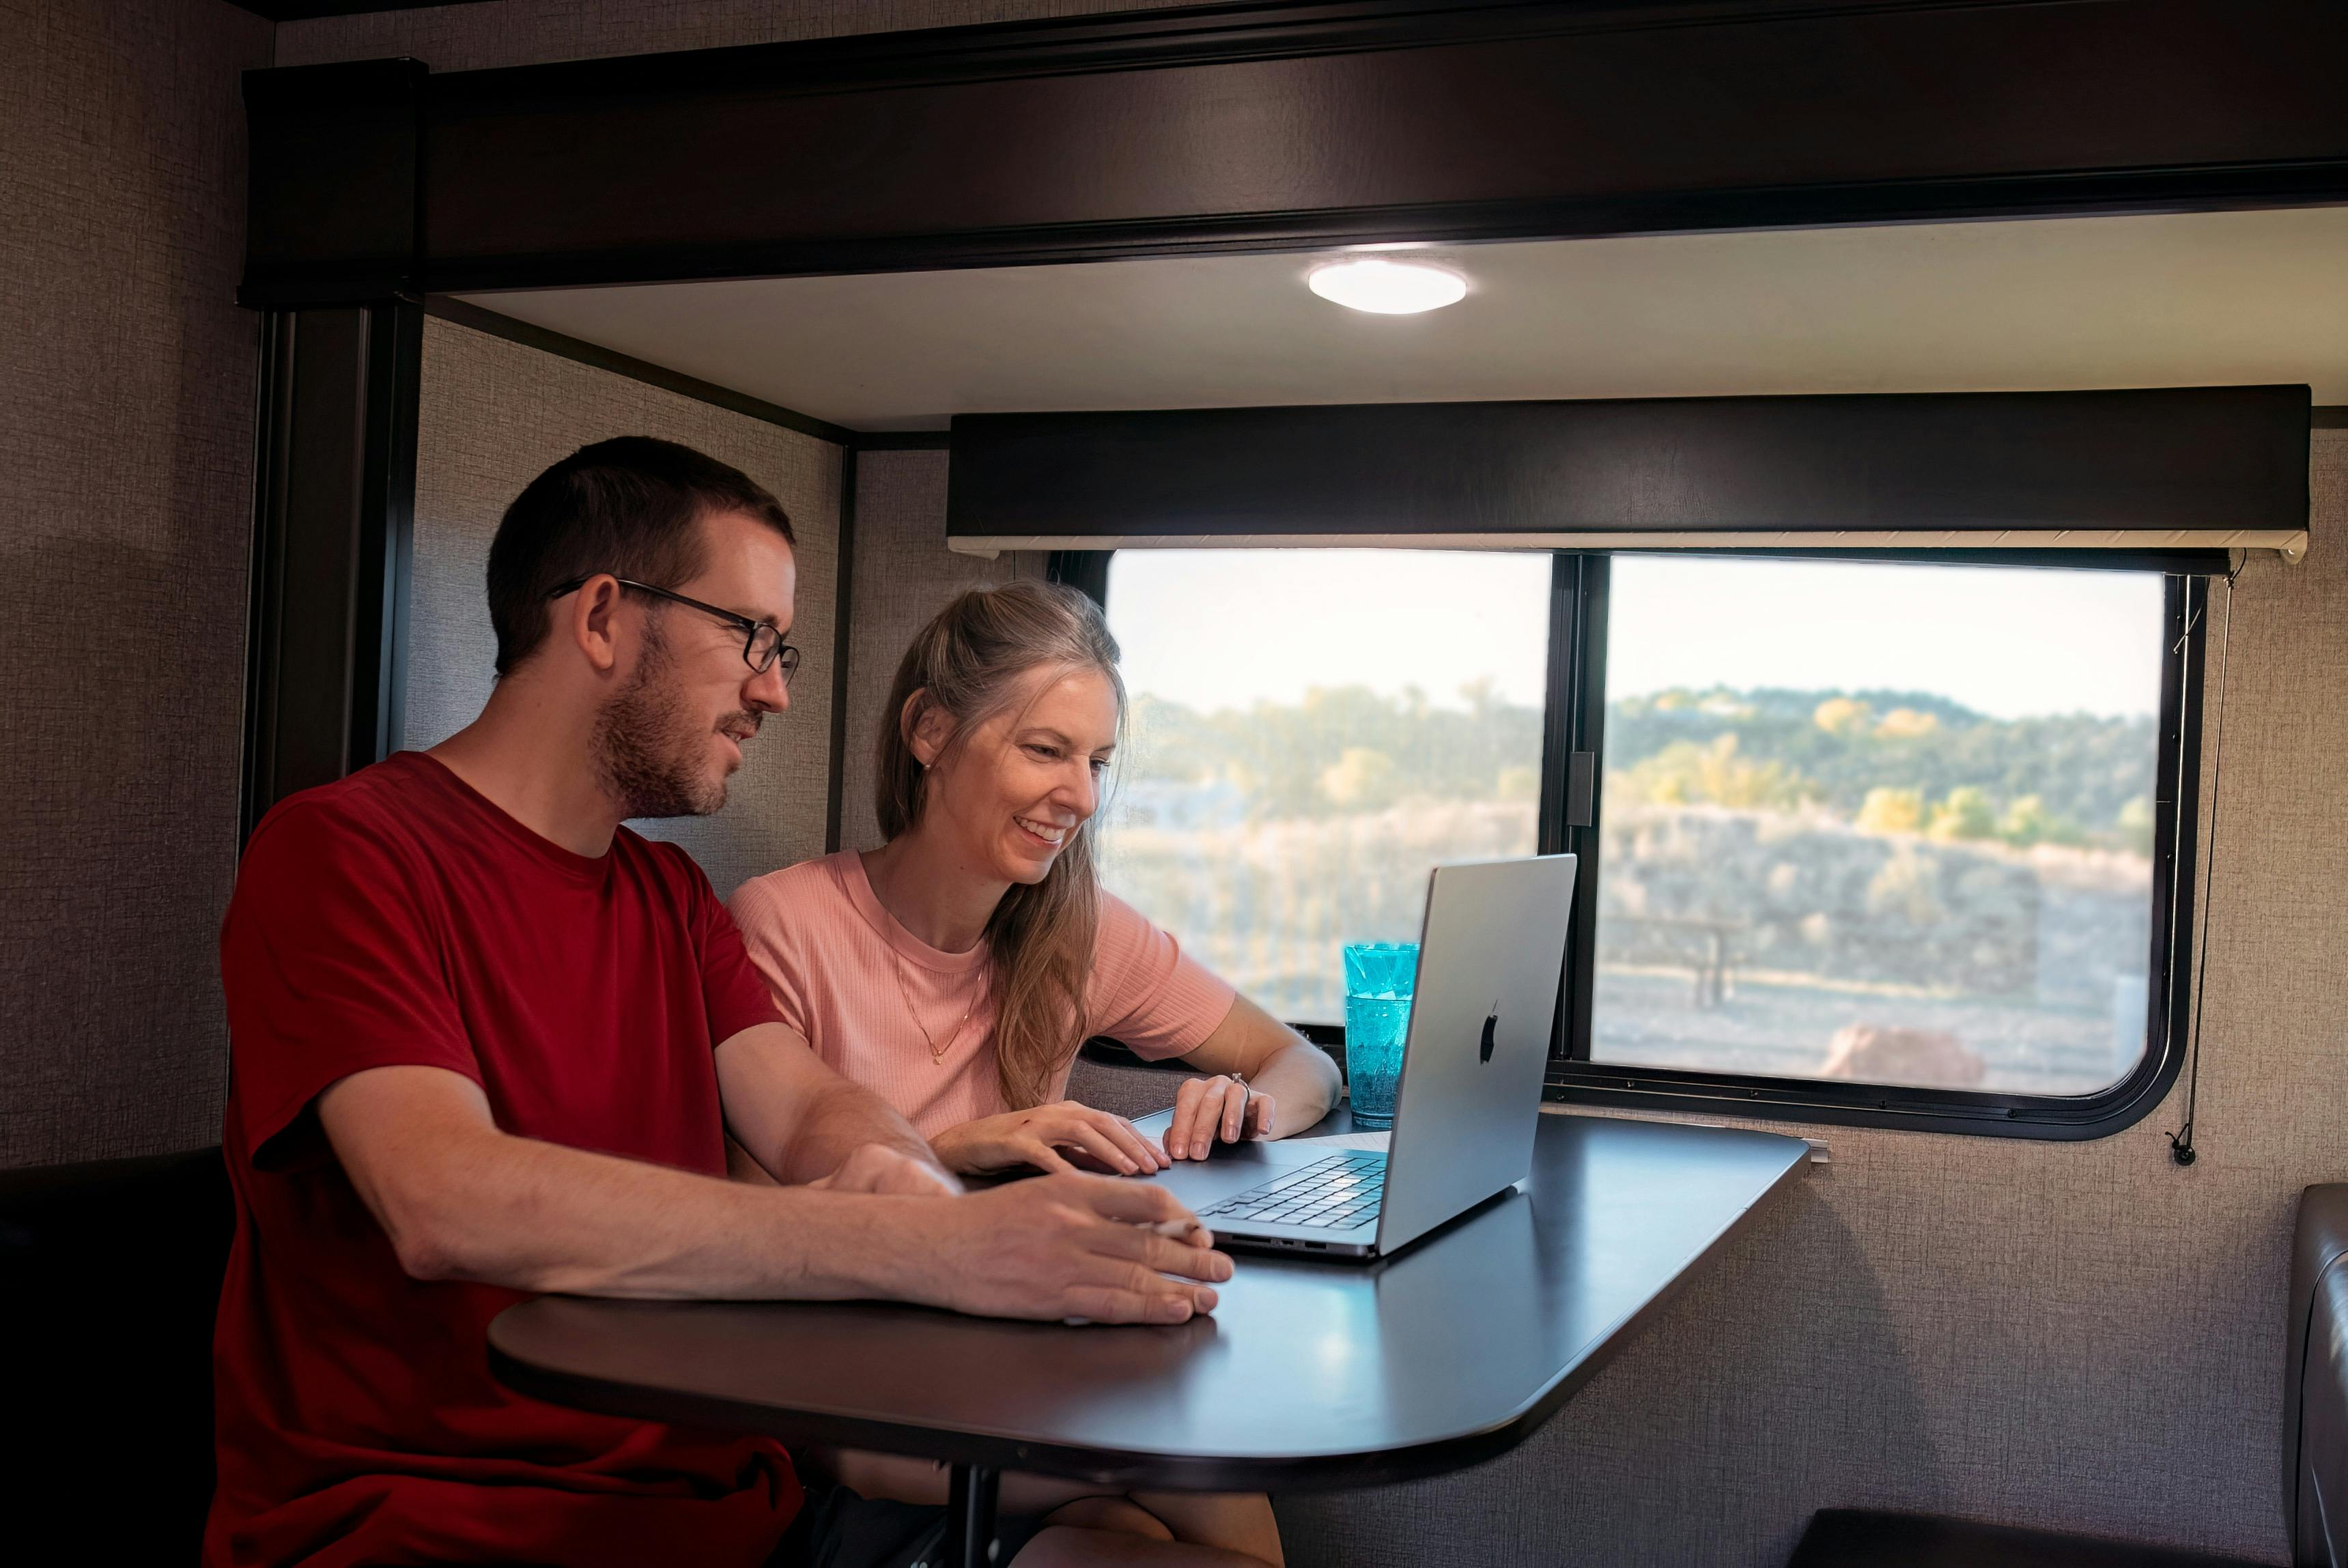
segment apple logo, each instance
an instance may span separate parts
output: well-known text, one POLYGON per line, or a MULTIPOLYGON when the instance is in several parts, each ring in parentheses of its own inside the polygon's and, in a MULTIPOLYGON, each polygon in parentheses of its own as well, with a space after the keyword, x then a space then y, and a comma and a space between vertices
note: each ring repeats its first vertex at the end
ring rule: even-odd
POLYGON ((1479 1062, 1488 1063, 1492 1060, 1496 1045, 1495 1033, 1497 1022, 1497 998, 1492 1009, 1482 1026, 1479 1049, 1479 1062))

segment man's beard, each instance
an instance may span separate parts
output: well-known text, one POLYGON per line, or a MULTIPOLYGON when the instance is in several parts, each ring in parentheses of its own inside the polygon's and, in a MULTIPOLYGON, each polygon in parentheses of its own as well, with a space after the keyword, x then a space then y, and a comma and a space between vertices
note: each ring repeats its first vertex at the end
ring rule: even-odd
POLYGON ((667 677, 670 662, 664 642, 655 634, 648 636, 644 656, 627 685, 606 703, 596 719, 591 743, 602 786, 621 806, 623 818, 637 819, 710 815, 723 807, 728 793, 724 774, 711 781, 705 774, 707 745, 715 728, 698 729, 667 677))

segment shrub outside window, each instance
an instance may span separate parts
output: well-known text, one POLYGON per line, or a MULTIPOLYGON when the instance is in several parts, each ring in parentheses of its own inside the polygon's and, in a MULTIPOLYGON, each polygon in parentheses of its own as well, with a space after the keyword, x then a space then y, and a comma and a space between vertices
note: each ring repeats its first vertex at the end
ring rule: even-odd
POLYGON ((1105 882, 1249 996, 1294 1023, 1334 1025, 1343 1020, 1342 944, 1354 940, 1416 941, 1429 869, 1444 861, 1531 855, 1537 844, 1551 567, 1547 554, 1344 550, 1124 550, 1112 559, 1107 607, 1122 648, 1130 715, 1100 835, 1105 882))
POLYGON ((2107 1089, 2137 1066, 2147 1042, 2164 617, 2163 579, 2150 573, 1625 556, 1612 563, 1591 1061, 1762 1075, 2073 1097, 2107 1089))

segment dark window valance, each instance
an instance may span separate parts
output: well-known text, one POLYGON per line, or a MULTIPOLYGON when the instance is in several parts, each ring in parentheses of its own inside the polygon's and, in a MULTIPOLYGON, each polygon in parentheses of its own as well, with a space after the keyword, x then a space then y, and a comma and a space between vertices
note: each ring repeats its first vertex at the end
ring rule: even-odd
POLYGON ((2310 390, 2302 385, 2165 390, 1393 405, 959 416, 952 423, 948 543, 962 551, 1375 545, 1413 548, 1987 552, 2124 552, 2201 571, 2227 549, 2303 550, 2307 539, 2310 390))

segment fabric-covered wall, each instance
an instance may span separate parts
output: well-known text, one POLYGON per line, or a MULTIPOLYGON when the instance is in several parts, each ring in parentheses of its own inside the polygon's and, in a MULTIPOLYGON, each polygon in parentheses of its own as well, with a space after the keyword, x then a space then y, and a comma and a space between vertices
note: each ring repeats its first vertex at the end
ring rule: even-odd
POLYGON ((194 1147, 218 1139, 226 1061, 214 941, 235 868, 257 324, 232 299, 242 251, 243 136, 238 71, 269 63, 270 25, 220 0, 0 0, 0 572, 10 607, 0 621, 6 743, 0 754, 0 1167, 119 1157, 194 1147))
POLYGON ((942 450, 866 451, 857 456, 845 736, 842 770, 841 846, 870 849, 880 843, 872 800, 879 736, 894 670, 913 636, 953 595, 972 587, 1043 576, 1047 557, 1014 551, 995 559, 954 554, 944 548, 946 455, 942 450))
POLYGON ((425 324, 406 744, 417 750, 436 743, 476 716, 492 686, 494 645, 483 593, 489 544, 506 506, 546 466, 588 443, 619 435, 650 435, 685 443, 738 466, 779 497, 798 535, 797 620, 790 638, 805 653, 787 712, 769 720, 733 781, 728 805, 717 816, 633 825, 686 845, 724 895, 745 878, 822 852, 827 818, 841 450, 828 442, 435 318, 425 324))

